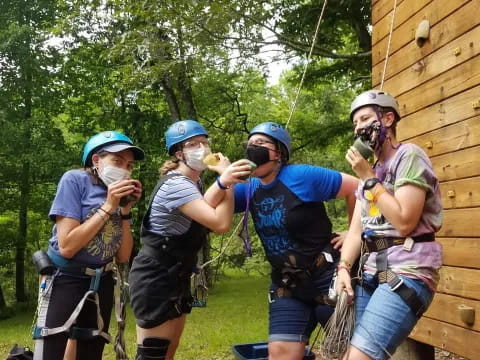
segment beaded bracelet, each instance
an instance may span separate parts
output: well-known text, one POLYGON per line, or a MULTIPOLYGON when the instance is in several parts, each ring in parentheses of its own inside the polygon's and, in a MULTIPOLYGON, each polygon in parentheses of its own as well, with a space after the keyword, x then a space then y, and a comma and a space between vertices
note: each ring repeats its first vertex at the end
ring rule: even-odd
POLYGON ((217 177, 216 180, 218 187, 223 190, 226 190, 230 188, 230 186, 223 186, 220 181, 220 177, 217 177))

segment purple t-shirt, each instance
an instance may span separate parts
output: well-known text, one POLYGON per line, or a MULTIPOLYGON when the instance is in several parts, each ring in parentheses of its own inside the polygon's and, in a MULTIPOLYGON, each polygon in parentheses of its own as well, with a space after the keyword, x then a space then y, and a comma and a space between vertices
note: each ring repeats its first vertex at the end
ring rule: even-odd
MULTIPOLYGON (((394 194, 397 189, 405 185, 415 185, 425 190, 426 194, 424 207, 418 224, 409 236, 415 236, 438 231, 442 223, 442 206, 438 180, 433 170, 431 162, 423 150, 414 144, 402 144, 393 157, 385 164, 383 169, 377 169, 376 172, 385 188, 390 194, 394 194)), ((405 250, 402 245, 392 247, 388 249, 388 266, 396 273, 412 278, 423 280, 434 290, 439 279, 438 271, 442 264, 442 248, 440 242, 415 243, 411 251, 405 250)), ((394 227, 379 211, 374 204, 363 197, 361 191, 364 183, 360 183, 357 192, 357 197, 362 203, 361 221, 363 230, 373 230, 376 236, 401 237, 394 227)), ((376 253, 371 253, 363 269, 368 273, 375 274, 376 270, 376 253)))
MULTIPOLYGON (((94 184, 91 176, 88 172, 81 170, 70 170, 63 175, 58 185, 57 192, 49 213, 49 217, 54 221, 56 216, 61 216, 75 219, 82 223, 95 214, 98 208, 105 202, 107 193, 105 185, 94 184)), ((106 223, 90 242, 75 255, 72 259, 79 263, 95 265, 102 265, 110 262, 120 247, 120 243, 122 235, 122 228, 120 215, 116 211, 107 221, 106 223)), ((49 248, 60 255, 58 246, 57 229, 55 224, 52 231, 52 236, 49 242, 49 248)))

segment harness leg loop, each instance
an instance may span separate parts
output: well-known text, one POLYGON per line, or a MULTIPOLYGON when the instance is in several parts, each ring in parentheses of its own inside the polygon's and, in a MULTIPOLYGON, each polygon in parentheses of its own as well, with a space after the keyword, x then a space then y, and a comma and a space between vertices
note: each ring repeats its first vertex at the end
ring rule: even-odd
POLYGON ((142 345, 138 344, 137 347, 137 352, 135 360, 165 360, 169 345, 171 340, 164 338, 152 337, 148 337, 144 339, 142 345))

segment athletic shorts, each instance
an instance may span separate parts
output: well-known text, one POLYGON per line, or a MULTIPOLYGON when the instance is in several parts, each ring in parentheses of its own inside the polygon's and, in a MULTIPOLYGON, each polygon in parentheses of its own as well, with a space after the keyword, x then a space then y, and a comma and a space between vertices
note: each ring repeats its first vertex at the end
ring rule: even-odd
MULTIPOLYGON (((336 264, 331 264, 322 274, 314 275, 313 285, 298 290, 292 297, 278 297, 269 303, 269 341, 303 342, 307 343, 310 336, 315 327, 319 322, 323 328, 335 309, 332 306, 315 302, 313 299, 320 295, 327 295, 329 287, 331 283, 336 264)), ((272 284, 269 291, 276 291, 277 285, 272 284)))
MULTIPOLYGON (((399 295, 391 290, 388 283, 379 284, 376 278, 368 274, 363 274, 363 286, 357 285, 355 291, 356 324, 351 344, 375 360, 388 359, 394 353, 396 349, 408 336, 418 320, 409 307, 399 295)), ((412 279, 399 275, 405 285, 413 289, 426 308, 430 305, 434 294, 424 281, 412 279)))
POLYGON ((185 272, 183 268, 175 265, 169 268, 155 259, 144 254, 141 251, 134 259, 129 276, 129 283, 130 301, 136 320, 138 326, 146 329, 155 327, 169 320, 179 317, 185 313, 190 313, 193 301, 190 289, 190 280, 191 272, 185 272))

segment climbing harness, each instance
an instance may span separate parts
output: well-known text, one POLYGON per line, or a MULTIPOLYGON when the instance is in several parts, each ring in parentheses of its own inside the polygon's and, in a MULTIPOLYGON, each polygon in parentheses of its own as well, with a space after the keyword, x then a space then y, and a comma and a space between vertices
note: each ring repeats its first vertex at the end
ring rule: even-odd
MULTIPOLYGON (((111 262, 98 268, 92 268, 87 266, 62 257, 49 249, 47 254, 53 265, 53 273, 44 276, 40 289, 37 309, 32 327, 32 333, 33 339, 38 340, 45 337, 61 333, 68 333, 70 338, 74 339, 83 340, 90 339, 94 337, 102 337, 108 344, 111 340, 111 336, 108 333, 103 331, 104 321, 101 314, 99 296, 98 292, 100 284, 101 277, 111 272, 115 281, 114 295, 115 293, 115 311, 119 329, 118 339, 123 338, 123 332, 125 321, 125 293, 121 275, 115 263, 111 262), (45 326, 47 312, 54 280, 61 273, 91 277, 89 290, 87 291, 79 302, 70 316, 63 325, 53 328, 49 328, 45 326), (75 326, 76 321, 87 300, 95 303, 97 311, 97 328, 83 328, 75 326)), ((117 352, 124 352, 116 359, 127 359, 125 349, 125 344, 120 341, 115 347, 117 352)))
POLYGON ((287 128, 290 122, 292 117, 299 97, 300 91, 303 85, 307 69, 310 62, 314 47, 315 47, 320 25, 323 18, 325 7, 326 9, 327 0, 324 0, 323 6, 317 23, 315 32, 312 40, 312 44, 305 64, 300 83, 297 90, 287 122, 284 128, 287 128))
POLYGON ((367 230, 362 233, 362 246, 365 246, 369 252, 377 252, 376 261, 377 271, 376 275, 378 279, 379 283, 388 283, 391 290, 399 295, 410 308, 414 315, 419 319, 426 309, 424 304, 419 298, 414 290, 404 284, 403 280, 394 272, 388 268, 388 248, 394 246, 403 245, 404 250, 411 251, 415 243, 436 241, 434 233, 429 233, 414 237, 401 237, 397 238, 385 237, 379 237, 374 235, 373 231, 367 230))

